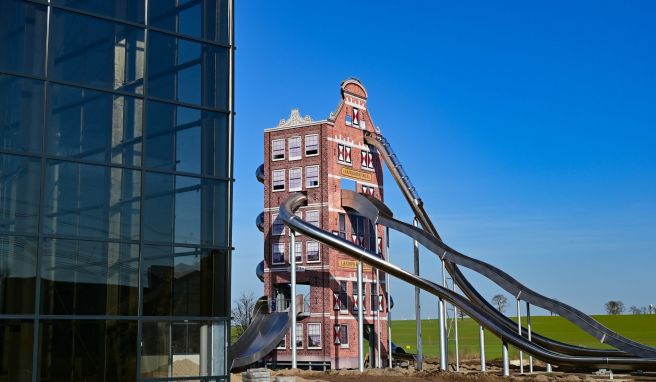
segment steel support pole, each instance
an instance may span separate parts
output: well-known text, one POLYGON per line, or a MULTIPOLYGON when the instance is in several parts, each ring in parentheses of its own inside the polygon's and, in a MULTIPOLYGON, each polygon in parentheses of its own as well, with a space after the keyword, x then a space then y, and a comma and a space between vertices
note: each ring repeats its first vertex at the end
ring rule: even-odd
MULTIPOLYGON (((417 370, 422 370, 423 366, 423 360, 422 337, 421 338, 422 330, 421 316, 420 295, 420 288, 415 286, 415 307, 416 329, 416 336, 417 358, 417 370)), ((421 275, 420 274, 419 261, 419 243, 415 240, 413 241, 414 261, 414 271, 417 276, 421 275)), ((413 222, 414 226, 418 228, 418 220, 415 218, 413 222)))
MULTIPOLYGON (((439 301, 439 317, 440 315, 439 325, 440 357, 440 367, 441 371, 448 371, 448 342, 446 326, 446 302, 440 298, 439 301)), ((446 287, 446 275, 445 264, 443 260, 441 261, 442 271, 442 282, 444 287, 446 287)))
POLYGON ((482 325, 479 325, 479 335, 480 349, 480 353, 481 371, 484 372, 486 371, 486 367, 485 348, 485 340, 484 329, 482 325))
MULTIPOLYGON (((527 323, 528 339, 530 343, 532 340, 531 317, 530 310, 530 304, 527 300, 526 305, 526 313, 527 323)), ((530 353, 529 356, 529 373, 533 373, 533 357, 530 353)))
POLYGON ((296 266, 295 243, 295 231, 291 230, 290 245, 291 280, 291 301, 290 308, 292 313, 291 322, 291 348, 292 352, 291 356, 292 364, 292 369, 297 368, 297 338, 296 317, 297 319, 296 311, 296 266))
MULTIPOLYGON (((516 298, 517 320, 518 329, 518 333, 521 337, 522 334, 521 317, 521 307, 519 298, 516 298)), ((520 374, 524 374, 523 353, 520 349, 519 352, 519 358, 520 370, 520 374)))
MULTIPOLYGON (((458 325, 458 308, 454 305, 453 304, 454 310, 454 335, 455 353, 456 371, 459 372, 459 346, 458 325)), ((452 287, 452 288, 455 293, 455 282, 453 282, 452 287)))
POLYGON ((364 364, 363 341, 364 341, 363 334, 363 295, 362 291, 363 287, 362 283, 363 277, 363 264, 361 260, 359 260, 357 268, 357 284, 358 306, 358 368, 360 372, 364 372, 364 364))
POLYGON ((503 376, 508 376, 510 375, 509 370, 509 359, 508 348, 508 344, 504 341, 502 345, 503 365, 503 376))
MULTIPOLYGON (((380 311, 380 304, 381 300, 379 297, 381 289, 380 278, 380 273, 379 269, 376 269, 375 278, 376 276, 376 288, 377 286, 376 295, 376 321, 377 328, 376 333, 376 367, 381 368, 382 359, 381 352, 381 334, 380 311)), ((377 224, 374 224, 374 230, 375 238, 374 242, 375 248, 375 253, 383 259, 382 244, 379 253, 378 244, 378 228, 377 224)))
MULTIPOLYGON (((385 272, 386 283, 387 301, 387 317, 388 339, 388 367, 392 367, 393 361, 392 341, 391 322, 391 295, 390 280, 389 273, 385 272)), ((386 229, 385 242, 385 252, 388 262, 390 262, 389 253, 389 229, 386 229)))

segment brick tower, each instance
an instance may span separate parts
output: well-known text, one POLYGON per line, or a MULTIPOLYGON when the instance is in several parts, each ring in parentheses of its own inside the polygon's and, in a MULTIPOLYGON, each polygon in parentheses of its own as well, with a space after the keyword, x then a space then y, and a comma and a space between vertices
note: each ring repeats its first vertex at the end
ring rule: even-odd
MULTIPOLYGON (((353 211, 342 209, 340 189, 350 189, 383 200, 383 179, 381 162, 376 152, 364 143, 363 131, 374 131, 374 125, 367 107, 367 92, 358 79, 347 79, 341 83, 341 101, 329 119, 314 121, 308 116, 302 117, 297 109, 292 110, 290 117, 279 122, 278 126, 264 130, 264 198, 263 231, 265 235, 263 271, 264 292, 269 298, 270 309, 279 311, 288 308, 290 299, 290 231, 277 216, 280 204, 293 192, 307 192, 308 205, 299 209, 297 214, 304 220, 383 256, 385 239, 384 227, 377 227, 377 236, 371 222, 353 211)), ((339 252, 302 235, 297 235, 295 251, 297 255, 297 296, 303 295, 302 313, 298 317, 297 325, 298 361, 299 366, 342 368, 354 368, 358 366, 357 283, 357 262, 339 252)), ((363 280, 364 312, 363 349, 370 366, 377 364, 387 365, 388 329, 385 275, 365 266, 363 280)), ((291 360, 290 333, 266 360, 285 364, 291 360)))

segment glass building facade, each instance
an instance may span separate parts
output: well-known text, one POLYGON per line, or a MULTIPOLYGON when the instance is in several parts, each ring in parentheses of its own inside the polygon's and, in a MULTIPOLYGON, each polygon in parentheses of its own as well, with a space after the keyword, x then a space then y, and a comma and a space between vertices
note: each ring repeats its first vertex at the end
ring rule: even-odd
POLYGON ((109 381, 228 380, 227 349, 229 338, 232 200, 233 62, 232 0, 0 0, 0 382, 9 381, 109 381))

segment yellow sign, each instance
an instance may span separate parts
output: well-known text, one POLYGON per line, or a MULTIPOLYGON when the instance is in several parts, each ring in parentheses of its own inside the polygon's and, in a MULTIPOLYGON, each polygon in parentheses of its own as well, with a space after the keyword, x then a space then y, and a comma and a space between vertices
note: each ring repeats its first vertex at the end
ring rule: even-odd
POLYGON ((367 181, 371 181, 373 176, 369 173, 360 171, 345 167, 341 167, 341 175, 351 178, 359 180, 367 181))
MULTIPOLYGON (((339 259, 338 265, 343 268, 356 269, 357 269, 358 260, 355 260, 339 259)), ((371 266, 369 266, 365 264, 363 264, 363 269, 371 269, 371 266)))

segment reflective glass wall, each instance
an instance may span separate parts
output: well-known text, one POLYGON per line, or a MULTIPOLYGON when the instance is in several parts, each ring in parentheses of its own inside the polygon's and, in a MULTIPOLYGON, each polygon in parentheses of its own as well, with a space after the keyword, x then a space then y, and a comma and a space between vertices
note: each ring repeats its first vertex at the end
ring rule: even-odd
POLYGON ((1 0, 0 5, 0 382, 15 381, 213 381, 226 380, 230 306, 232 155, 232 0, 1 0))

